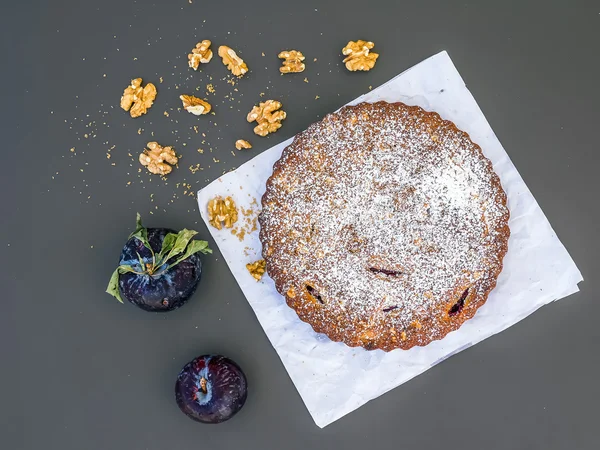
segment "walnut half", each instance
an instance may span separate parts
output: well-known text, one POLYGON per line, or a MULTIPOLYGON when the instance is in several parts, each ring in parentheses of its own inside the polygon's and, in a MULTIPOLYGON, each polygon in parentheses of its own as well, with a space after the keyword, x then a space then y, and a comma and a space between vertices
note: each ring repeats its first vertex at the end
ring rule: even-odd
POLYGON ((281 73, 297 73, 305 71, 305 65, 303 62, 305 59, 304 55, 299 51, 295 50, 289 51, 283 51, 279 53, 278 58, 284 59, 282 67, 279 69, 281 73))
POLYGON ((227 66, 230 71, 236 76, 240 77, 248 72, 248 68, 245 62, 236 54, 234 50, 226 46, 220 46, 218 50, 218 55, 222 58, 223 64, 227 66))
POLYGON ((240 139, 235 142, 235 146, 237 150, 248 149, 252 148, 252 146, 249 142, 245 140, 240 139))
POLYGON ((286 117, 285 111, 279 110, 282 105, 279 101, 272 100, 268 100, 265 102, 261 102, 258 106, 254 106, 247 116, 247 121, 250 122, 256 121, 258 125, 254 129, 254 133, 260 136, 265 136, 276 131, 281 127, 281 123, 286 117))
POLYGON ((211 105, 206 101, 194 96, 190 95, 181 95, 180 98, 182 102, 182 107, 191 114, 198 115, 208 114, 211 110, 211 105))
POLYGON ((369 52, 374 47, 374 43, 369 41, 359 40, 357 42, 349 41, 346 47, 342 48, 342 53, 347 56, 343 61, 346 67, 350 71, 355 71, 359 70, 363 71, 367 71, 373 68, 377 59, 379 54, 369 52))
POLYGON ((260 281, 260 280, 265 273, 266 269, 266 261, 264 260, 259 260, 253 263, 246 264, 246 267, 249 272, 256 281, 260 281))
POLYGON ((149 142, 146 149, 139 155, 139 162, 148 169, 151 173, 163 176, 169 174, 172 170, 171 164, 172 165, 178 164, 178 157, 171 146, 163 147, 156 142, 149 142))
POLYGON ((211 40, 204 40, 199 43, 192 49, 192 53, 188 54, 188 65, 196 71, 201 63, 209 63, 213 56, 213 52, 210 48, 211 44, 211 40))
POLYGON ((125 111, 129 111, 132 118, 139 117, 147 112, 147 111, 152 105, 157 93, 156 87, 151 83, 147 83, 145 87, 142 88, 142 78, 137 78, 132 80, 130 85, 125 89, 121 98, 120 105, 125 111))
POLYGON ((224 199, 218 196, 209 201, 207 206, 209 222, 212 226, 220 230, 225 226, 225 228, 232 228, 234 223, 237 222, 238 214, 235 203, 232 198, 228 196, 224 199))

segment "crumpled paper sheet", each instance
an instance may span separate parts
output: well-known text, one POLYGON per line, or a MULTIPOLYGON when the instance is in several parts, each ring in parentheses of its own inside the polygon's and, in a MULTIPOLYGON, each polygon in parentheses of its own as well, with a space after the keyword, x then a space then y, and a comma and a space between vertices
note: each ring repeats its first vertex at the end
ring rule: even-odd
MULTIPOLYGON (((247 234, 242 242, 228 230, 208 227, 221 252, 317 425, 323 427, 351 412, 367 402, 404 383, 452 355, 515 324, 543 305, 577 292, 581 274, 503 148, 446 52, 442 52, 431 57, 349 104, 382 100, 402 102, 436 112, 470 134, 472 140, 480 145, 485 155, 491 160, 507 194, 511 216, 509 249, 496 287, 474 317, 442 340, 406 351, 396 350, 388 353, 348 347, 340 343, 331 342, 326 336, 315 333, 309 325, 301 321, 276 290, 271 279, 266 275, 257 283, 245 269, 245 264, 260 259, 261 246, 257 231, 247 234)), ((291 143, 291 138, 260 154, 236 170, 219 178, 198 193, 199 207, 204 221, 208 224, 206 205, 216 195, 231 195, 240 207, 249 208, 255 198, 258 206, 273 165, 280 156, 283 149, 291 143)))

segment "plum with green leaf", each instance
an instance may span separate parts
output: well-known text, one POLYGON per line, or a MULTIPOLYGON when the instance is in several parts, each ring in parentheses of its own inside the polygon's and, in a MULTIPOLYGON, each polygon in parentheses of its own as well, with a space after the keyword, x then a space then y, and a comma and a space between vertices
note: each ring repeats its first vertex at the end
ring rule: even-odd
POLYGON ((184 305, 195 291, 201 277, 202 267, 199 253, 213 253, 206 241, 192 240, 198 232, 192 230, 184 229, 178 232, 167 228, 144 228, 138 212, 135 230, 129 237, 121 253, 119 265, 113 273, 106 291, 122 303, 124 298, 146 311, 167 312, 184 305))

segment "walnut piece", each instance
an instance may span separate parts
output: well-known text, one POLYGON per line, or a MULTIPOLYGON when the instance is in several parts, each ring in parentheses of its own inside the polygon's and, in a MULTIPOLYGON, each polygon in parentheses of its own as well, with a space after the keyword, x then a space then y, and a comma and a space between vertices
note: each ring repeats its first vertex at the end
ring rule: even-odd
POLYGON ((247 116, 247 121, 249 122, 256 121, 258 125, 254 129, 254 133, 260 136, 265 136, 276 131, 281 127, 281 123, 286 117, 286 113, 283 111, 278 111, 282 105, 279 101, 272 100, 268 100, 265 102, 261 102, 258 106, 254 106, 247 116))
POLYGON ((264 274, 266 269, 266 261, 264 260, 259 260, 253 263, 246 264, 246 267, 249 272, 256 281, 260 281, 260 280, 264 274))
POLYGON ((172 165, 178 164, 178 158, 174 150, 171 146, 163 147, 156 142, 149 142, 146 149, 139 155, 139 162, 148 169, 151 173, 163 176, 169 174, 172 170, 171 164, 172 165))
POLYGON ((297 73, 305 71, 305 64, 302 62, 305 58, 303 54, 300 51, 292 50, 290 51, 283 51, 279 53, 278 58, 284 59, 282 67, 279 69, 281 73, 297 73))
POLYGON ((237 150, 248 149, 252 148, 252 146, 249 142, 245 140, 240 139, 235 142, 235 146, 237 150))
POLYGON ((218 55, 222 58, 223 64, 227 66, 230 71, 236 76, 240 77, 248 72, 248 68, 245 62, 230 48, 226 46, 220 46, 218 50, 218 55))
POLYGON ((207 206, 209 222, 212 226, 220 230, 225 226, 225 228, 232 228, 233 224, 237 222, 238 214, 234 201, 231 197, 227 197, 224 199, 219 196, 209 201, 207 206))
POLYGON ((188 65, 196 71, 201 63, 209 63, 213 56, 213 52, 210 48, 211 44, 211 40, 204 40, 199 43, 192 49, 192 53, 188 54, 188 65))
POLYGON ((147 83, 145 87, 142 88, 142 78, 137 78, 132 80, 130 85, 125 89, 121 98, 120 107, 126 111, 129 111, 132 118, 139 117, 147 112, 147 111, 152 105, 157 93, 156 87, 151 83, 147 83))
POLYGON ((208 114, 211 110, 211 105, 206 101, 192 95, 181 95, 180 98, 182 102, 182 107, 191 114, 198 115, 208 114))
POLYGON ((359 40, 355 42, 353 41, 348 42, 347 46, 342 49, 342 53, 347 56, 343 61, 349 71, 355 71, 359 70, 363 71, 367 71, 373 68, 377 59, 379 54, 369 52, 374 47, 374 43, 369 41, 359 40))

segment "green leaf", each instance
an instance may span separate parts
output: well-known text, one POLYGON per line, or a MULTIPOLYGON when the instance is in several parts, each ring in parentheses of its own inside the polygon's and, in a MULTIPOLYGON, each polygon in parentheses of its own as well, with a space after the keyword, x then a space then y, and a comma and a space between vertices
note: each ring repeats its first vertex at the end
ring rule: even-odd
POLYGON ((145 264, 141 256, 137 251, 136 254, 138 256, 138 260, 140 265, 141 270, 145 270, 145 264))
POLYGON ((175 244, 178 234, 172 233, 168 233, 164 238, 162 243, 162 247, 160 252, 158 256, 158 260, 161 261, 172 249, 175 244))
POLYGON ((198 252, 201 252, 205 254, 213 252, 208 246, 208 242, 206 241, 193 240, 189 244, 182 255, 172 264, 166 269, 168 270, 175 266, 192 255, 198 252))
POLYGON ((165 260, 165 262, 185 251, 187 246, 190 241, 197 233, 197 232, 193 230, 189 230, 185 228, 178 233, 175 241, 165 260))
POLYGON ((108 285, 106 291, 109 294, 113 296, 121 303, 123 303, 123 299, 121 297, 119 289, 119 268, 117 268, 113 273, 111 277, 108 285))
POLYGON ((136 230, 130 234, 129 238, 134 237, 142 242, 144 246, 150 250, 153 254, 153 251, 148 241, 147 233, 147 229, 142 225, 141 217, 139 213, 137 213, 136 220, 136 230))
POLYGON ((107 293, 115 297, 119 302, 123 303, 123 300, 120 294, 119 285, 119 275, 129 272, 137 273, 133 268, 127 265, 120 265, 115 270, 112 275, 106 290, 107 293))

